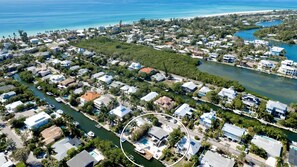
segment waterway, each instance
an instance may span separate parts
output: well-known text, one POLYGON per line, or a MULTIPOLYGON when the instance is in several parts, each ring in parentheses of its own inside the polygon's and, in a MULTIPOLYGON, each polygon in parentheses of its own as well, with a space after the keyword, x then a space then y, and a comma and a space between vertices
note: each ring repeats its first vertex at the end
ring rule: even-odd
MULTIPOLYGON (((60 109, 64 111, 64 113, 72 117, 75 121, 79 122, 79 127, 85 132, 93 131, 95 133, 96 137, 98 137, 103 140, 111 141, 111 142, 119 147, 120 147, 120 140, 118 136, 117 136, 113 133, 103 128, 96 128, 95 126, 97 123, 91 120, 81 113, 76 111, 69 106, 63 103, 59 103, 51 96, 49 96, 44 93, 36 88, 33 84, 29 84, 21 80, 18 75, 15 75, 14 78, 23 84, 29 87, 29 89, 33 91, 34 95, 39 98, 44 100, 50 104, 55 106, 57 108, 55 109, 60 109)), ((145 159, 134 151, 134 146, 128 142, 124 142, 123 145, 125 152, 133 156, 135 161, 136 162, 145 166, 146 167, 163 167, 164 165, 159 161, 155 159, 153 159, 149 161, 145 159)))
MULTIPOLYGON (((202 64, 198 67, 200 71, 206 72, 215 75, 220 76, 226 79, 233 80, 237 81, 249 90, 256 93, 267 97, 274 100, 280 101, 287 104, 293 103, 297 103, 297 79, 291 79, 268 74, 255 71, 222 64, 214 62, 209 62, 202 61, 202 64)), ((278 42, 269 41, 271 46, 273 44, 277 46, 284 47, 287 53, 286 56, 290 59, 297 61, 297 45, 291 45, 279 42, 280 45, 276 45, 278 42)), ((235 35, 240 37, 246 40, 253 40, 258 39, 252 34, 258 29, 251 29, 253 30, 238 31, 235 35)), ((258 25, 265 27, 277 25, 281 23, 280 19, 275 21, 259 23, 258 25)))

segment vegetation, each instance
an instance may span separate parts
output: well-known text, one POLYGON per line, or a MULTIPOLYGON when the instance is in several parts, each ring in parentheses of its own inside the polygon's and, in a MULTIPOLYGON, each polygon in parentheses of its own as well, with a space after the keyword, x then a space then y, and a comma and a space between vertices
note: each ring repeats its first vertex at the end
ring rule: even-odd
POLYGON ((174 53, 166 51, 159 51, 154 49, 147 46, 143 46, 132 44, 125 43, 114 40, 104 37, 99 37, 93 39, 87 40, 83 40, 78 43, 71 43, 78 47, 96 51, 98 54, 102 54, 107 55, 113 58, 119 58, 123 60, 136 61, 146 66, 161 70, 165 70, 164 67, 164 63, 166 63, 166 70, 171 73, 212 84, 224 87, 234 86, 237 91, 244 91, 244 87, 236 81, 230 81, 216 76, 201 72, 197 68, 199 61, 188 56, 174 53))
POLYGON ((131 135, 131 140, 133 141, 137 141, 147 134, 147 133, 151 126, 150 125, 146 123, 146 124, 143 125, 133 132, 132 137, 131 135))
POLYGON ((185 135, 180 129, 179 127, 179 129, 175 129, 170 133, 168 138, 169 146, 172 147, 179 141, 180 141, 183 136, 185 135))
POLYGON ((250 152, 251 152, 265 159, 267 158, 267 152, 263 149, 258 147, 254 144, 252 143, 250 146, 250 152))
POLYGON ((24 72, 19 73, 20 78, 24 81, 30 83, 32 83, 34 80, 33 74, 31 72, 27 71, 22 71, 24 72))
POLYGON ((29 155, 29 151, 30 153, 29 149, 25 148, 18 148, 20 149, 15 149, 17 150, 13 151, 12 156, 15 160, 19 161, 26 162, 27 159, 29 155))

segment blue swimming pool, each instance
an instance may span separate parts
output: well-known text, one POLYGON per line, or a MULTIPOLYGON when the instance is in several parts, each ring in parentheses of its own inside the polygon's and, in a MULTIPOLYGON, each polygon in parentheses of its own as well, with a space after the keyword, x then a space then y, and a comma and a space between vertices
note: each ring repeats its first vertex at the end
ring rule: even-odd
POLYGON ((149 144, 148 143, 148 140, 145 138, 143 139, 139 142, 145 145, 149 144))

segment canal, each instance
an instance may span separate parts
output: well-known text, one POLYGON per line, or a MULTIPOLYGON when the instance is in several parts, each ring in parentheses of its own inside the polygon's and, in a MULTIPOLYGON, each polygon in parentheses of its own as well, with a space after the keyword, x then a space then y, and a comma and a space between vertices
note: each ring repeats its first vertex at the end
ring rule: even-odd
MULTIPOLYGON (((209 73, 215 75, 220 76, 226 79, 233 80, 237 81, 249 90, 256 93, 267 97, 274 100, 280 101, 287 104, 293 103, 297 103, 297 79, 291 79, 268 74, 246 69, 244 69, 219 63, 206 61, 202 61, 202 64, 197 68, 201 71, 209 73)), ((297 61, 297 45, 291 45, 279 42, 268 41, 270 45, 273 45, 283 47, 286 49, 286 56, 292 60, 297 61)), ((253 40, 257 39, 253 34, 257 29, 250 30, 246 30, 237 32, 234 36, 238 36, 246 40, 253 40)), ((264 22, 256 24, 263 27, 267 27, 277 25, 283 23, 279 20, 269 22, 264 22)))
MULTIPOLYGON (((50 104, 55 106, 57 108, 55 109, 60 109, 64 111, 64 113, 72 117, 75 121, 79 122, 79 127, 85 132, 93 131, 95 133, 96 137, 98 137, 103 140, 111 141, 112 143, 116 145, 120 148, 120 140, 118 136, 117 136, 113 133, 103 128, 96 128, 95 126, 97 123, 91 120, 81 113, 76 111, 69 106, 63 103, 59 103, 51 96, 49 96, 44 93, 36 88, 33 84, 29 84, 21 80, 19 76, 15 74, 14 78, 23 84, 29 87, 29 89, 33 91, 34 95, 39 98, 44 100, 50 104)), ((126 153, 127 153, 133 156, 136 163, 141 164, 146 167, 163 167, 164 165, 159 161, 155 159, 153 159, 149 161, 145 159, 134 151, 134 146, 128 142, 127 141, 123 143, 123 147, 126 153)))

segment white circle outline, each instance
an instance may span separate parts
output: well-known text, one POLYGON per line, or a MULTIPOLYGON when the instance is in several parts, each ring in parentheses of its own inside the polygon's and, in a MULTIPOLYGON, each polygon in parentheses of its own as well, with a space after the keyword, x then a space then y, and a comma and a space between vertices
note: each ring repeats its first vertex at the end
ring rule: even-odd
MULTIPOLYGON (((186 127, 181 121, 174 117, 170 115, 162 113, 144 113, 146 114, 142 114, 136 117, 135 117, 126 124, 122 131, 120 135, 120 144, 121 150, 128 160, 134 164, 135 165, 141 167, 143 167, 143 165, 141 165, 135 162, 128 157, 124 150, 122 146, 122 142, 121 140, 123 136, 124 131, 130 123, 139 118, 144 116, 151 115, 161 115, 170 117, 178 121, 183 127, 186 131, 187 135, 187 140, 191 140, 190 137, 190 135, 188 129, 186 127)), ((175 165, 183 159, 189 151, 190 147, 190 143, 186 151, 183 156, 174 163, 168 166, 169 167, 171 167, 175 165)), ((161 162, 163 161, 160 161, 163 165, 167 165, 161 162)), ((132 142, 131 144, 134 146, 134 145, 132 142)))

